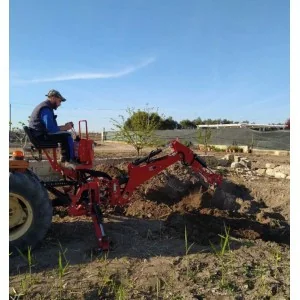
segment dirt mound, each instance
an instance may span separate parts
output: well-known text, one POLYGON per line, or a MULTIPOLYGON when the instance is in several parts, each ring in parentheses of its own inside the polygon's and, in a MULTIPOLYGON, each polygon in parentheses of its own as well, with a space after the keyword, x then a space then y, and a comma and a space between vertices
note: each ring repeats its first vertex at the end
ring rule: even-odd
MULTIPOLYGON (((254 199, 249 189, 243 184, 238 184, 224 178, 221 189, 216 189, 214 193, 207 190, 203 185, 202 179, 189 168, 178 163, 169 168, 139 187, 132 196, 129 205, 122 210, 126 216, 132 216, 142 218, 166 220, 166 225, 172 234, 179 235, 182 239, 183 228, 187 227, 192 240, 201 244, 207 244, 219 239, 218 234, 223 231, 224 226, 228 226, 231 230, 232 237, 252 240, 259 239, 281 243, 289 244, 289 225, 284 221, 284 217, 273 211, 268 210, 266 205, 262 199, 254 199)), ((97 166, 100 170, 106 172, 112 176, 118 176, 125 173, 126 164, 115 166, 97 166)))

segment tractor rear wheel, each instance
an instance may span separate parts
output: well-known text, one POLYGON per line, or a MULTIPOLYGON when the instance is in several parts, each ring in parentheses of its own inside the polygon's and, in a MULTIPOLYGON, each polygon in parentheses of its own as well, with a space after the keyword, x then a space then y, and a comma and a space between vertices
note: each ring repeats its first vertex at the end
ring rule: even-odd
POLYGON ((29 247, 32 249, 43 239, 51 225, 52 217, 52 205, 49 199, 47 191, 42 185, 37 176, 32 172, 27 169, 25 173, 17 172, 10 172, 9 183, 9 242, 10 252, 15 254, 19 251, 24 251, 29 247))

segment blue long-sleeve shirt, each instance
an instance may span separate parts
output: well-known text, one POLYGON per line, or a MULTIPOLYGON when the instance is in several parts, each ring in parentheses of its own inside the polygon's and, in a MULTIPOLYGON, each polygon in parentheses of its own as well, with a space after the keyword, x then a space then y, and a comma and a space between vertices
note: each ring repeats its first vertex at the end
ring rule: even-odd
POLYGON ((46 127, 48 132, 51 133, 55 133, 59 131, 60 130, 55 121, 53 118, 53 115, 51 111, 48 107, 45 107, 41 109, 40 114, 41 121, 43 122, 46 127))
MULTIPOLYGON (((58 127, 56 122, 53 118, 53 115, 51 111, 48 107, 45 107, 41 109, 40 114, 41 121, 43 122, 47 129, 48 133, 56 133, 60 131, 59 127, 58 127)), ((68 137, 68 142, 69 146, 70 158, 73 159, 74 157, 74 143, 71 135, 69 136, 68 137)))

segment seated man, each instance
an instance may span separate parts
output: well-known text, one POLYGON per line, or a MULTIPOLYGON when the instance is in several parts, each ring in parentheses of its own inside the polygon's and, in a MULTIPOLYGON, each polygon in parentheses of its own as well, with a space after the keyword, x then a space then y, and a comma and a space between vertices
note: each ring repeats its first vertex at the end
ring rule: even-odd
POLYGON ((35 107, 30 117, 29 123, 29 127, 32 133, 38 140, 43 141, 53 141, 61 144, 61 153, 62 157, 61 162, 65 162, 65 166, 72 165, 76 164, 74 153, 74 142, 72 137, 68 130, 72 129, 74 123, 69 122, 64 125, 58 126, 54 112, 66 99, 56 90, 50 90, 47 95, 48 98, 35 107))

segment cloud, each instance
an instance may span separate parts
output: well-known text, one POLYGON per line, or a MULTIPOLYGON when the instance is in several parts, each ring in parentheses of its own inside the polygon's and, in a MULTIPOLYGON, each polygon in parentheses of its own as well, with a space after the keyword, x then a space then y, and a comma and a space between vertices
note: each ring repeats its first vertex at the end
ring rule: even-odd
POLYGON ((66 75, 57 76, 48 78, 39 78, 24 80, 17 80, 18 83, 34 83, 55 82, 62 81, 77 80, 100 79, 119 78, 135 72, 140 69, 145 67, 156 61, 156 58, 152 57, 151 57, 139 64, 133 66, 129 66, 122 70, 114 72, 110 72, 88 73, 77 73, 66 75))

